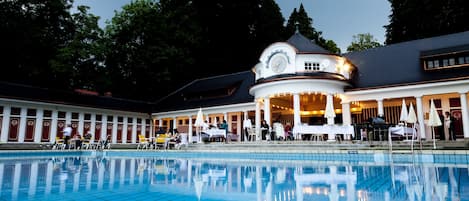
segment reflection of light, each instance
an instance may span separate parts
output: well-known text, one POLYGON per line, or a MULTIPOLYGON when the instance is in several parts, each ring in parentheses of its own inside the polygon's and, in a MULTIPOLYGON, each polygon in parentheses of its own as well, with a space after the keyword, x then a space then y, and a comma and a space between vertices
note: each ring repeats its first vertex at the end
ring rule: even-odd
POLYGON ((321 194, 321 189, 319 188, 316 189, 316 194, 319 195, 321 194))
POLYGON ((313 194, 313 188, 311 187, 303 187, 303 193, 306 194, 313 194))
POLYGON ((368 200, 367 191, 363 190, 358 190, 357 193, 357 197, 359 201, 366 201, 368 200))
POLYGON ((339 195, 343 197, 344 195, 345 197, 345 191, 346 190, 342 189, 339 191, 339 195))

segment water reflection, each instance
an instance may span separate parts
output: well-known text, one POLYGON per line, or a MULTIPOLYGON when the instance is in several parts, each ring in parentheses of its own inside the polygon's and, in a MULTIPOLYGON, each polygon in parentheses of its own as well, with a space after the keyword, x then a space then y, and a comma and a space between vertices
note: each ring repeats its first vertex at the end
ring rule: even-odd
POLYGON ((247 160, 214 160, 162 158, 125 158, 91 157, 55 157, 57 158, 18 160, 0 160, 0 200, 28 200, 61 198, 65 200, 85 200, 96 199, 96 195, 105 196, 117 191, 124 197, 138 194, 151 196, 152 200, 165 200, 165 198, 156 199, 161 195, 188 200, 253 200, 262 201, 345 200, 349 201, 364 200, 469 200, 469 196, 465 189, 469 188, 468 169, 466 165, 403 164, 380 165, 366 164, 359 165, 355 164, 327 162, 287 161, 283 162, 247 160), (74 193, 80 193, 79 197, 74 193))

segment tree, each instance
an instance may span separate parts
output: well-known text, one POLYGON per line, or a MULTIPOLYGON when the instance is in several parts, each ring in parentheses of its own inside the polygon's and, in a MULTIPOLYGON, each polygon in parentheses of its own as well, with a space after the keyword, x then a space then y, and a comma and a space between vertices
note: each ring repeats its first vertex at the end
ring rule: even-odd
POLYGON ((104 65, 103 31, 98 25, 99 17, 88 13, 89 7, 85 6, 77 6, 78 13, 72 15, 74 26, 72 37, 62 48, 58 49, 58 53, 55 58, 51 60, 50 64, 51 68, 51 74, 54 75, 56 80, 61 80, 61 82, 68 83, 70 88, 81 88, 102 91, 106 89, 106 79, 104 65))
POLYGON ((294 34, 297 29, 301 34, 310 39, 314 41, 315 43, 333 53, 340 54, 340 50, 335 43, 331 40, 327 40, 322 37, 322 32, 316 30, 313 26, 313 20, 308 15, 304 8, 303 4, 300 4, 300 8, 298 10, 295 8, 289 18, 285 30, 285 37, 289 37, 294 34))
POLYGON ((115 96, 146 100, 157 98, 154 94, 166 94, 184 84, 191 75, 194 60, 193 51, 199 40, 199 26, 193 24, 193 10, 191 1, 172 1, 136 0, 123 7, 122 11, 117 13, 106 29, 108 39, 106 66, 113 84, 110 89, 115 96))
POLYGON ((429 0, 415 1, 393 0, 388 0, 391 4, 392 12, 390 16, 390 24, 385 26, 386 30, 386 44, 389 44, 435 36, 458 32, 469 30, 469 23, 466 22, 469 17, 469 1, 461 0, 453 0, 441 1, 429 0))
POLYGON ((353 40, 351 44, 347 47, 347 51, 350 52, 356 51, 360 51, 368 49, 382 46, 378 41, 378 40, 373 37, 374 36, 369 33, 364 33, 366 34, 358 34, 353 36, 353 40))
POLYGON ((50 61, 58 55, 58 50, 65 46, 72 36, 73 30, 73 22, 69 12, 72 5, 70 0, 16 0, 14 1, 4 1, 0 2, 0 39, 0 46, 2 66, 9 69, 3 71, 0 75, 0 79, 6 81, 30 84, 40 86, 58 88, 68 88, 68 83, 57 81, 55 76, 51 73, 50 61))

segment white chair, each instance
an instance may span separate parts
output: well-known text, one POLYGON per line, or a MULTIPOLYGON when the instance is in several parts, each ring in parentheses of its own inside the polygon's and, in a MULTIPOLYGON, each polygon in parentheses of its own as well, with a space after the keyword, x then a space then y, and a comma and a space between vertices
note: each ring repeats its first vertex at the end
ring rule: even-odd
POLYGON ((188 146, 188 134, 186 133, 182 133, 181 132, 180 137, 181 142, 175 145, 176 150, 177 149, 181 149, 183 145, 184 146, 187 148, 188 146))

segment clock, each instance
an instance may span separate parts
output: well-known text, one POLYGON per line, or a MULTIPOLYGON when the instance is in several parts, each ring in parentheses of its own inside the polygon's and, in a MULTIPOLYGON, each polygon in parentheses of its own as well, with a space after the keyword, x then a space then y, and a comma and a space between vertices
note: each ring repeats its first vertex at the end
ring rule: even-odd
POLYGON ((282 54, 275 54, 271 59, 269 65, 273 72, 277 73, 281 73, 282 72, 286 69, 288 62, 287 58, 282 54))

